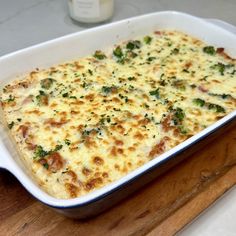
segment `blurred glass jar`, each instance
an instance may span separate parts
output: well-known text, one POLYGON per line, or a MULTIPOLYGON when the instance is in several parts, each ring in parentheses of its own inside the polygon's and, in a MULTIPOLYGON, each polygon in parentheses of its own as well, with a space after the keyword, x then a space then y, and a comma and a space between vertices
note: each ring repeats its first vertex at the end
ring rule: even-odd
POLYGON ((112 17, 114 9, 114 1, 112 0, 68 0, 69 7, 69 11, 72 18, 77 21, 85 23, 96 23, 105 21, 112 17))

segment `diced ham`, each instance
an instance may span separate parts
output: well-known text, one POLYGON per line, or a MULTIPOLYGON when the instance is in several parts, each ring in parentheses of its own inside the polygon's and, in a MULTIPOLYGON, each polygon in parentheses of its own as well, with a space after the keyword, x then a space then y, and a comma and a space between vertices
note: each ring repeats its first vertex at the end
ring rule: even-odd
POLYGON ((208 89, 206 88, 202 85, 201 85, 199 86, 198 87, 198 88, 200 91, 205 93, 208 92, 208 89))
POLYGON ((64 161, 62 157, 58 152, 53 152, 55 153, 50 154, 47 159, 47 163, 49 167, 48 169, 52 172, 56 172, 61 169, 62 169, 63 165, 64 165, 64 161))
POLYGON ((152 149, 149 154, 150 159, 151 158, 153 158, 157 155, 160 155, 161 154, 165 151, 166 141, 170 140, 168 139, 170 138, 166 136, 162 138, 159 143, 156 144, 152 149))
POLYGON ((20 130, 22 134, 23 138, 26 138, 27 134, 28 134, 29 126, 24 125, 20 125, 19 129, 17 130, 20 130))
POLYGON ((22 102, 22 105, 25 105, 31 103, 33 100, 33 95, 31 95, 27 96, 22 102))
POLYGON ((226 59, 227 59, 231 60, 236 61, 236 59, 233 58, 228 55, 224 50, 224 48, 220 47, 222 48, 217 48, 216 52, 226 59))
POLYGON ((171 128, 172 115, 170 114, 168 114, 163 120, 161 123, 163 131, 168 132, 172 127, 171 128))
POLYGON ((68 121, 64 119, 59 120, 61 121, 56 121, 52 118, 50 118, 48 119, 43 123, 51 125, 53 127, 57 127, 58 128, 67 123, 68 121))

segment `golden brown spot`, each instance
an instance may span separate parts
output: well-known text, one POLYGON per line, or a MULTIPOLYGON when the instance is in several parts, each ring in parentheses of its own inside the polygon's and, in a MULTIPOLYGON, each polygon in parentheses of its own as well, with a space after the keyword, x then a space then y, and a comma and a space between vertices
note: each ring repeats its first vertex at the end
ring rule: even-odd
POLYGON ((69 175, 71 177, 73 182, 76 182, 77 180, 77 176, 75 172, 71 170, 70 170, 66 172, 68 176, 69 175))
POLYGON ((87 176, 91 174, 92 172, 92 171, 85 167, 83 167, 82 172, 85 176, 87 176))
POLYGON ((201 41, 197 39, 194 39, 192 40, 193 44, 197 45, 201 45, 203 43, 201 41))
POLYGON ((125 151, 121 148, 118 148, 117 151, 119 154, 123 154, 124 152, 125 151))
POLYGON ((168 139, 170 138, 166 136, 162 138, 159 143, 156 144, 152 149, 149 154, 149 157, 152 158, 156 156, 156 155, 160 155, 161 154, 165 151, 165 147, 166 141, 170 140, 168 139))
POLYGON ((40 110, 34 109, 36 110, 26 111, 27 114, 34 114, 39 115, 43 113, 39 111, 40 110))
POLYGON ((149 101, 150 100, 148 95, 144 94, 142 94, 142 97, 147 100, 149 101))
POLYGON ((58 113, 58 114, 65 117, 66 115, 67 117, 67 112, 63 111, 61 112, 58 113))
POLYGON ((151 122, 150 121, 148 118, 144 118, 144 119, 138 121, 138 124, 141 125, 146 125, 151 122))
POLYGON ((30 77, 33 78, 35 77, 35 74, 36 76, 38 72, 34 71, 33 71, 31 72, 30 73, 30 77))
POLYGON ((93 159, 93 161, 96 165, 100 165, 104 164, 104 160, 100 157, 99 156, 95 156, 93 159))
POLYGON ((43 123, 45 124, 49 124, 50 126, 59 128, 60 127, 68 122, 69 121, 63 118, 62 117, 60 121, 56 121, 52 118, 50 118, 48 119, 43 123))
POLYGON ((53 102, 50 106, 52 108, 58 107, 57 106, 58 104, 53 102))
POLYGON ((113 156, 117 156, 117 148, 114 146, 113 146, 110 152, 111 155, 113 156))
POLYGON ((162 129, 166 132, 167 132, 172 128, 171 125, 172 116, 173 115, 169 114, 162 120, 161 125, 162 125, 162 129))
POLYGON ((110 177, 109 176, 107 172, 103 172, 102 177, 106 178, 110 177))
POLYGON ((113 102, 120 103, 121 101, 119 98, 115 97, 113 97, 112 100, 113 102))
POLYGON ((113 108, 113 106, 109 105, 107 107, 106 105, 106 110, 109 110, 113 108))
POLYGON ((78 64, 80 63, 76 61, 75 63, 74 61, 74 64, 77 70, 83 69, 84 67, 85 66, 78 64))
POLYGON ((71 126, 73 130, 75 128, 79 131, 82 131, 84 127, 84 125, 80 124, 82 125, 78 125, 77 128, 76 127, 72 126, 71 126))
POLYGON ((80 111, 71 110, 70 114, 71 113, 73 115, 80 114, 80 111))
POLYGON ((90 95, 86 95, 85 98, 87 100, 93 100, 95 96, 94 94, 88 94, 90 95))
POLYGON ((137 149, 134 147, 129 147, 128 150, 131 151, 135 151, 137 149))
POLYGON ((118 125, 112 126, 111 129, 113 130, 117 130, 120 134, 124 134, 125 132, 125 128, 120 124, 118 125))
POLYGON ((73 102, 69 103, 72 105, 80 105, 84 104, 84 101, 78 100, 73 102))
POLYGON ((143 116, 139 115, 135 115, 134 114, 133 119, 138 120, 143 116))
POLYGON ((217 83, 222 83, 219 81, 214 79, 214 80, 211 81, 217 83))
POLYGON ((122 140, 115 140, 115 144, 118 146, 122 146, 124 144, 122 140))
POLYGON ((95 141, 90 137, 87 136, 85 139, 84 144, 87 148, 96 147, 97 146, 95 141))
POLYGON ((117 164, 115 164, 114 167, 116 169, 119 171, 120 170, 120 166, 117 164))
POLYGON ((190 61, 191 62, 187 62, 184 67, 187 69, 188 69, 192 66, 192 62, 190 61))
POLYGON ((79 189, 77 186, 71 183, 65 183, 65 187, 69 194, 71 198, 73 198, 77 197, 77 196, 79 189))
POLYGON ((137 131, 133 137, 136 139, 143 140, 144 139, 144 135, 142 134, 138 131, 137 131))
POLYGON ((102 184, 103 181, 101 177, 97 177, 99 178, 94 178, 88 181, 85 185, 85 187, 88 191, 93 189, 99 185, 102 184))
POLYGON ((126 166, 122 168, 122 172, 127 173, 128 171, 127 167, 126 166))

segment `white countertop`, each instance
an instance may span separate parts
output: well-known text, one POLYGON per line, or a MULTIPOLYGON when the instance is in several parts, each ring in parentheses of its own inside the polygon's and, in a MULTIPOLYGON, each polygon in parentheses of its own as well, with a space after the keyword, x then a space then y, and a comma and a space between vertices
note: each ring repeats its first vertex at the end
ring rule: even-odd
MULTIPOLYGON (((70 19, 67 7, 67 0, 0 0, 0 56, 16 50, 20 49, 51 39, 88 28, 96 26, 77 23, 70 19)), ((236 0, 145 0, 115 0, 115 14, 111 21, 115 21, 133 16, 151 12, 166 10, 174 10, 186 12, 198 16, 206 18, 215 18, 224 20, 236 26, 236 0)), ((199 236, 197 235, 206 236, 236 236, 236 226, 235 222, 236 214, 236 188, 226 194, 211 207, 201 214, 195 221, 184 228, 179 234, 183 236, 199 236)))

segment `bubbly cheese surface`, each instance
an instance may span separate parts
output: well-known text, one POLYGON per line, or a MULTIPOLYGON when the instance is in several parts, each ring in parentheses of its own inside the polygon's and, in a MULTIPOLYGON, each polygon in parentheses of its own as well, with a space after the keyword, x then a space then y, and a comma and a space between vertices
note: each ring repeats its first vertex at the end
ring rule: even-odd
POLYGON ((236 61, 228 56, 223 49, 207 45, 199 40, 181 32, 173 31, 157 31, 149 35, 115 45, 111 53, 99 51, 90 56, 42 70, 35 70, 20 80, 16 80, 3 87, 1 94, 1 106, 9 129, 16 142, 24 161, 31 170, 38 183, 46 192, 55 197, 64 199, 77 197, 104 186, 119 179, 135 169, 187 139, 236 109, 236 61))

